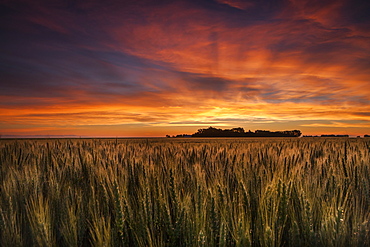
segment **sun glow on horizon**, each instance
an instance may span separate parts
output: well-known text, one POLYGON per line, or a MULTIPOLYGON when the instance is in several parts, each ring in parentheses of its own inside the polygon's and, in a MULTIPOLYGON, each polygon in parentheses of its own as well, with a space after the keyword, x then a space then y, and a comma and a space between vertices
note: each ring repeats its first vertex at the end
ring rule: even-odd
POLYGON ((0 91, 0 134, 5 135, 29 134, 34 135, 139 136, 164 136, 168 134, 192 133, 202 127, 213 126, 225 128, 242 127, 246 129, 261 129, 274 130, 299 129, 305 134, 331 133, 357 135, 370 134, 370 41, 370 19, 367 14, 370 8, 355 1, 321 1, 313 5, 306 1, 277 1, 275 5, 262 2, 248 3, 236 0, 220 1, 175 1, 154 3, 139 0, 135 3, 113 0, 103 3, 87 0, 85 4, 78 2, 68 5, 64 1, 56 0, 55 4, 38 3, 16 0, 0 3, 5 11, 0 25, 4 38, 0 40, 2 49, 0 91))

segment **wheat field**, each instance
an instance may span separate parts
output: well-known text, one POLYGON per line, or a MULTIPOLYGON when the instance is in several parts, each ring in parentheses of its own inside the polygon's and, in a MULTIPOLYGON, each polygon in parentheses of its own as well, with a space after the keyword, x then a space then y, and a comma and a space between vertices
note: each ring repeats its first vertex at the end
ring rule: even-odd
POLYGON ((187 138, 159 139, 58 139, 36 140, 0 140, 0 246, 370 246, 370 139, 331 138, 255 138, 205 139, 187 138))

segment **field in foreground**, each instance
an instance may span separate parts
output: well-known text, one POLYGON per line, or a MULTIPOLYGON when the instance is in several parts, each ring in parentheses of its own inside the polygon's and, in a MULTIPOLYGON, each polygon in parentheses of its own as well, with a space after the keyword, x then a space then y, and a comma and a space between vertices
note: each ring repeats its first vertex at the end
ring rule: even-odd
POLYGON ((0 246, 370 246, 370 139, 334 139, 314 138, 239 139, 182 139, 54 140, 0 140, 0 246))

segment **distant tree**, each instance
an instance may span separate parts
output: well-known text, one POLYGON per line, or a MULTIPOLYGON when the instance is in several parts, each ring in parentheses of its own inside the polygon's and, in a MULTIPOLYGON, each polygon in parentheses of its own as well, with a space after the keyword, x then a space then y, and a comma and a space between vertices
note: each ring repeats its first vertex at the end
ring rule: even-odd
POLYGON ((212 127, 210 127, 206 129, 200 129, 195 133, 191 136, 198 137, 298 137, 301 135, 301 131, 297 130, 287 131, 277 131, 273 132, 265 130, 257 130, 254 132, 250 132, 252 131, 245 132, 243 128, 240 127, 236 128, 221 130, 223 129, 219 129, 212 127))
POLYGON ((209 128, 205 129, 199 129, 197 133, 193 134, 193 136, 204 137, 222 136, 223 129, 222 131, 222 129, 218 129, 210 126, 209 128))
POLYGON ((245 133, 244 128, 239 127, 238 128, 234 128, 230 129, 234 132, 239 133, 245 133))
POLYGON ((294 135, 298 137, 302 135, 302 132, 299 130, 293 130, 294 134, 294 135))

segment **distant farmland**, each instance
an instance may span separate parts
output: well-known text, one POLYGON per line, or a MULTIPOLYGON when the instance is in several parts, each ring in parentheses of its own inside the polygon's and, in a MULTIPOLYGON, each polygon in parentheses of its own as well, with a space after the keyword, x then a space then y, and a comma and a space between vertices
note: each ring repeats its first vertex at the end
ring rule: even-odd
POLYGON ((211 139, 181 138, 177 139, 116 139, 0 140, 0 246, 370 246, 370 139, 328 138, 215 138, 211 139))

